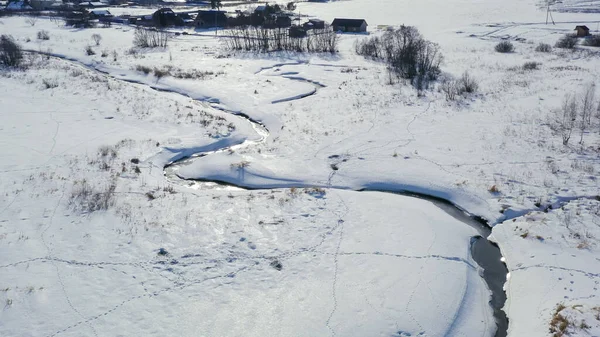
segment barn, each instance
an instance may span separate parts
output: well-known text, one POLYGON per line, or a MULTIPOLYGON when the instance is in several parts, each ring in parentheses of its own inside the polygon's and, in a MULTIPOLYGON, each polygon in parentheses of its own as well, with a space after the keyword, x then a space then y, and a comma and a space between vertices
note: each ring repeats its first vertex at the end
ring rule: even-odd
POLYGON ((334 31, 351 32, 366 32, 368 24, 364 19, 347 19, 337 18, 333 20, 332 25, 334 31))

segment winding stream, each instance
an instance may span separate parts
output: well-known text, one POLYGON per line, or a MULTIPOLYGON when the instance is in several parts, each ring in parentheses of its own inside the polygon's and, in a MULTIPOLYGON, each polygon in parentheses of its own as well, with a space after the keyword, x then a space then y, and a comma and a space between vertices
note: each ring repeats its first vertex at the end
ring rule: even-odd
MULTIPOLYGON (((476 230, 480 234, 471 238, 470 245, 470 252, 473 259, 482 269, 481 275, 492 295, 489 303, 493 310, 493 314, 497 327, 494 337, 506 337, 508 330, 508 318, 502 309, 507 298, 503 287, 507 279, 508 269, 502 261, 502 257, 499 247, 487 239, 491 233, 491 229, 483 219, 470 215, 453 204, 446 200, 426 195, 403 191, 365 190, 358 191, 398 194, 423 199, 431 202, 449 215, 476 230)), ((253 127, 261 136, 260 141, 247 141, 241 144, 213 151, 199 153, 168 164, 164 170, 165 178, 174 183, 194 181, 207 187, 222 186, 234 187, 243 190, 271 190, 259 188, 249 188, 222 181, 195 179, 185 179, 176 174, 178 167, 190 164, 197 158, 213 154, 246 147, 265 141, 268 136, 268 131, 264 125, 257 123, 246 117, 247 122, 254 123, 253 127)), ((306 186, 296 186, 301 188, 306 186)))
MULTIPOLYGON (((507 337, 508 320, 502 308, 506 300, 506 295, 503 289, 508 271, 502 260, 502 256, 498 247, 487 239, 491 232, 491 228, 482 220, 472 216, 446 200, 430 196, 401 191, 369 190, 375 192, 399 194, 428 200, 456 219, 477 230, 479 235, 472 238, 470 244, 470 251, 473 258, 483 271, 481 275, 492 294, 490 304, 492 308, 497 327, 494 337, 507 337)), ((261 123, 240 112, 229 111, 223 108, 218 103, 192 99, 202 104, 208 103, 210 108, 222 111, 236 116, 245 122, 250 123, 253 129, 259 136, 259 140, 247 140, 239 144, 228 146, 212 151, 195 153, 168 164, 164 168, 164 174, 166 179, 173 183, 184 184, 189 181, 177 176, 177 169, 194 161, 195 159, 217 153, 233 150, 237 150, 263 142, 269 137, 269 130, 261 123)), ((135 83, 157 91, 167 91, 188 97, 182 93, 155 87, 145 83, 114 76, 100 69, 77 60, 54 54, 34 51, 28 51, 60 59, 83 67, 122 82, 135 83)), ((315 86, 315 92, 307 96, 312 95, 325 86, 317 82, 298 77, 293 77, 293 73, 284 73, 282 77, 297 81, 304 81, 315 86)), ((224 183, 217 181, 195 180, 211 186, 224 183)), ((248 189, 237 185, 225 184, 242 189, 248 189)), ((298 97, 293 99, 301 99, 308 96, 298 97)))

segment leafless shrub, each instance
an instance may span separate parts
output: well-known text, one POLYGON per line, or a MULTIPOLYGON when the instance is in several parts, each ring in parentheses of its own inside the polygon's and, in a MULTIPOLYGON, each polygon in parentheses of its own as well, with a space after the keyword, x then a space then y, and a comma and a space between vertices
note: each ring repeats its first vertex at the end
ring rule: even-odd
POLYGON ((70 73, 69 72, 70 76, 74 77, 78 77, 82 75, 83 75, 83 71, 81 69, 75 68, 77 69, 73 69, 70 73))
POLYGON ((233 169, 238 170, 244 169, 250 166, 250 162, 246 161, 242 161, 238 163, 233 163, 229 166, 233 169))
POLYGON ((98 151, 99 156, 104 157, 116 158, 118 153, 115 147, 111 146, 101 146, 98 151))
POLYGON ((96 46, 99 46, 102 39, 102 36, 99 34, 93 34, 91 37, 94 42, 96 46))
POLYGON ((49 32, 45 30, 41 30, 37 32, 37 39, 40 40, 49 40, 50 36, 49 37, 49 32))
POLYGON ((475 93, 478 89, 478 83, 468 72, 464 72, 460 79, 456 80, 445 80, 441 83, 440 88, 442 92, 444 92, 447 100, 452 101, 456 99, 457 97, 466 93, 475 93))
POLYGON ((54 79, 52 80, 48 79, 43 79, 42 81, 42 85, 43 83, 45 89, 49 89, 58 87, 58 82, 54 79))
POLYGON ((454 101, 459 94, 458 84, 456 80, 445 80, 440 84, 440 88, 445 95, 447 100, 450 101, 454 101))
POLYGON ((567 94, 564 99, 561 109, 557 111, 556 115, 556 119, 553 127, 561 136, 563 145, 568 145, 574 127, 575 127, 577 115, 577 99, 575 95, 569 95, 567 94))
POLYGON ((548 53, 552 51, 552 49, 551 45, 544 43, 539 43, 535 50, 537 52, 543 52, 548 53))
POLYGON ((135 69, 137 70, 135 71, 143 72, 145 74, 150 74, 148 73, 152 72, 152 68, 148 67, 149 66, 137 65, 135 69))
POLYGON ((594 83, 590 83, 584 93, 581 101, 580 116, 578 124, 580 131, 580 144, 583 144, 584 135, 587 129, 591 126, 592 120, 592 115, 596 104, 595 95, 596 88, 594 83))
POLYGON ((90 213, 97 211, 106 210, 114 204, 114 194, 116 187, 116 180, 114 180, 100 188, 93 187, 84 179, 74 183, 69 201, 69 205, 76 211, 84 213, 90 213))
POLYGON ((168 69, 162 68, 163 69, 157 68, 155 66, 154 70, 153 68, 154 76, 158 78, 159 79, 165 76, 170 75, 170 73, 168 69))
POLYGON ((203 71, 195 69, 185 70, 169 65, 161 67, 162 68, 157 67, 151 68, 147 66, 141 65, 136 65, 135 70, 147 74, 153 73, 157 78, 161 78, 167 76, 171 76, 176 78, 185 79, 205 79, 210 76, 216 76, 224 74, 223 70, 219 72, 207 71, 203 71))
POLYGON ((467 93, 473 93, 477 91, 479 87, 477 81, 466 71, 462 76, 459 81, 459 87, 462 92, 467 93))
POLYGON ((495 46, 495 48, 496 52, 503 53, 510 53, 514 51, 514 45, 509 41, 503 41, 499 43, 495 46))
POLYGON ((37 23, 38 19, 37 17, 33 16, 28 16, 25 20, 25 22, 33 27, 37 23))
POLYGON ((163 186, 163 191, 171 194, 175 194, 176 192, 173 186, 169 185, 164 187, 163 186))
POLYGON ((525 63, 524 64, 522 68, 524 69, 522 70, 536 70, 540 64, 540 63, 534 61, 530 61, 525 63))
POLYGON ((93 49, 90 45, 87 45, 84 49, 85 52, 87 56, 95 55, 95 51, 93 49))
POLYGON ((134 46, 141 48, 167 47, 168 42, 169 38, 169 34, 166 32, 154 30, 145 29, 141 27, 137 27, 135 31, 134 36, 134 46))
POLYGON ((586 46, 596 47, 600 47, 600 36, 598 35, 591 35, 593 36, 589 36, 584 39, 583 44, 586 46))
POLYGON ((559 48, 568 49, 574 49, 577 44, 577 37, 571 34, 567 34, 562 37, 556 42, 555 47, 559 48))

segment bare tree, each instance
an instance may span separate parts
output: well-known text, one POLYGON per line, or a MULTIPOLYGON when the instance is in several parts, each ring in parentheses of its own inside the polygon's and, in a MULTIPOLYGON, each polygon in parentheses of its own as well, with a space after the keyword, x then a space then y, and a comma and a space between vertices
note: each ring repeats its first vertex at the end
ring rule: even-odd
POLYGON ((99 34, 94 34, 91 36, 93 41, 95 42, 96 46, 99 46, 102 39, 102 36, 99 34))
POLYGON ((580 118, 579 122, 580 136, 580 144, 583 144, 583 139, 585 132, 591 124, 591 119, 595 103, 595 84, 591 83, 586 90, 581 101, 580 118))
POLYGON ((25 19, 25 21, 26 23, 32 26, 35 26, 36 22, 37 24, 38 19, 39 18, 34 16, 30 16, 25 19))
POLYGON ((576 123, 578 106, 577 108, 577 99, 576 95, 570 96, 572 95, 567 94, 563 101, 562 107, 557 113, 556 126, 556 130, 561 134, 563 145, 568 145, 571 135, 576 123))
POLYGON ((156 31, 145 29, 141 27, 137 27, 135 31, 134 36, 134 44, 136 47, 143 48, 167 47, 169 39, 169 33, 161 31, 156 31))

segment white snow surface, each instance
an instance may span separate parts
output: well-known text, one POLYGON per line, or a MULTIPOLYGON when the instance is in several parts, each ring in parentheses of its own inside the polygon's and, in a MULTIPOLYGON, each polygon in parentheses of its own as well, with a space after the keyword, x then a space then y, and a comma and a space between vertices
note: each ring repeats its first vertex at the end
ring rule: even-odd
MULTIPOLYGON (((491 239, 499 244, 510 272, 505 310, 510 320, 509 336, 547 336, 556 308, 571 321, 569 335, 598 335, 598 201, 598 129, 588 131, 581 146, 578 133, 567 148, 548 125, 565 94, 579 93, 600 76, 598 52, 585 46, 573 51, 534 52, 538 42, 552 43, 581 23, 593 29, 599 18, 588 10, 553 12, 556 25, 544 25, 546 14, 537 1, 391 1, 350 0, 324 3, 299 3, 299 12, 331 21, 335 17, 365 17, 373 35, 378 25, 416 25, 424 35, 442 46, 445 76, 458 77, 466 70, 479 81, 479 93, 450 102, 435 88, 421 95, 405 84, 388 85, 384 64, 355 55, 353 44, 365 35, 341 35, 338 55, 309 55, 292 53, 252 54, 226 51, 223 40, 203 31, 173 37, 166 49, 132 50, 133 27, 125 26, 81 30, 63 27, 41 17, 33 27, 21 17, 0 18, 2 34, 10 34, 34 55, 27 70, 0 70, 0 173, 0 336, 107 336, 124 335, 225 336, 492 336, 495 326, 489 305, 489 292, 469 252, 470 238, 478 232, 425 200, 384 193, 352 191, 361 189, 416 192, 442 198, 495 225, 491 239), (189 80, 143 74, 140 66, 207 72, 202 79, 189 80), (499 40, 513 40, 517 51, 507 55, 493 52, 499 40), (176 178, 216 180, 257 190, 249 191, 176 178), (192 158, 163 172, 165 165, 197 153, 213 152, 203 157, 192 158), (540 70, 524 71, 521 65, 528 61, 541 62, 540 70), (48 30, 50 40, 36 40, 37 30, 48 30), (109 196, 106 209, 96 209, 104 196, 109 196), (103 36, 99 46, 93 44, 92 33, 103 36), (235 114, 243 114, 265 126, 256 125, 235 114), (89 44, 96 53, 88 56, 84 50, 89 44)), ((591 4, 571 1, 564 6, 587 6, 591 4)))

